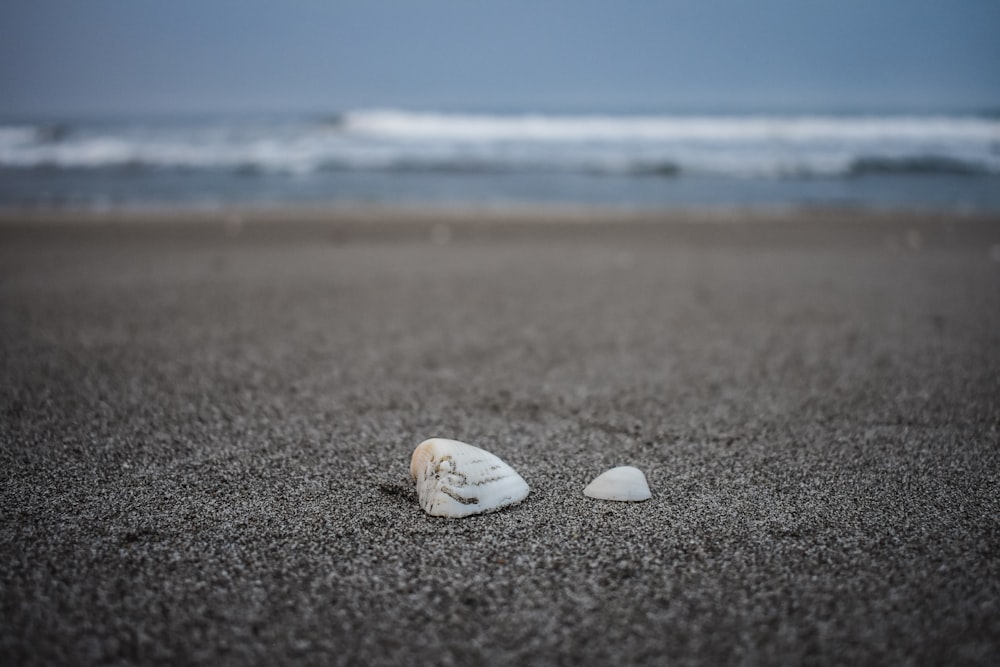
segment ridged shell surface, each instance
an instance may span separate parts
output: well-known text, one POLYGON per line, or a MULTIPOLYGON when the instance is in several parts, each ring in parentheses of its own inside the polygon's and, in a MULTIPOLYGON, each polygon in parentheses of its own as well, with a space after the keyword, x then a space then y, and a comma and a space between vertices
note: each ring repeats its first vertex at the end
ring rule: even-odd
POLYGON ((431 516, 462 517, 486 512, 522 501, 529 493, 529 486, 522 477, 500 458, 478 447, 454 440, 435 438, 424 441, 414 450, 411 460, 411 475, 415 481, 420 507, 431 516))
POLYGON ((593 480, 583 491, 586 496, 598 499, 620 501, 631 501, 635 502, 650 499, 651 493, 647 481, 641 470, 631 466, 620 466, 606 471, 593 480))

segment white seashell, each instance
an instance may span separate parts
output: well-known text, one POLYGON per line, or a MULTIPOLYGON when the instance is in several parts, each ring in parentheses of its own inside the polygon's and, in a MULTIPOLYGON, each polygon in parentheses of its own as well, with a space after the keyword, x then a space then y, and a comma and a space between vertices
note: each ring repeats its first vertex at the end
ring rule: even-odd
POLYGON ((415 481, 419 502, 424 511, 433 516, 462 517, 485 512, 521 502, 528 495, 529 487, 520 475, 498 457, 480 448, 454 440, 434 438, 423 442, 414 450, 411 460, 411 475, 415 481))
POLYGON ((586 496, 598 499, 620 501, 644 501, 652 496, 646 479, 641 470, 631 466, 619 466, 611 469, 603 473, 593 480, 583 491, 586 496))

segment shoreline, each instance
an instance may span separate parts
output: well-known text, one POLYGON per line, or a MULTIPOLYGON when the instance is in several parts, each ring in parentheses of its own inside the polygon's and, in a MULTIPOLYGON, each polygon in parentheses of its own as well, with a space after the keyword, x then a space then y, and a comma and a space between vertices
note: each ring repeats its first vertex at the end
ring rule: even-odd
POLYGON ((439 205, 417 204, 284 205, 205 207, 183 206, 130 206, 101 209, 82 207, 0 207, 0 225, 23 223, 61 224, 150 223, 181 221, 197 223, 242 222, 258 224, 367 222, 372 224, 440 221, 456 224, 523 222, 579 224, 592 223, 738 223, 842 219, 847 218, 860 221, 884 221, 894 219, 919 220, 985 221, 1000 220, 1000 211, 956 210, 929 208, 892 208, 837 206, 742 206, 634 207, 560 204, 548 205, 533 204, 483 205, 465 204, 439 205))

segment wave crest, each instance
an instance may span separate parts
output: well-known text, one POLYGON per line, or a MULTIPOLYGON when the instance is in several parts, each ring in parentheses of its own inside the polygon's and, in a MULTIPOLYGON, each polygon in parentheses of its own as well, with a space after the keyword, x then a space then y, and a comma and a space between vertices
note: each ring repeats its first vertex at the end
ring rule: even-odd
POLYGON ((1000 173, 1000 119, 969 116, 709 116, 515 115, 422 113, 392 110, 358 110, 319 120, 243 121, 50 125, 0 125, 0 169, 184 169, 254 173, 303 174, 330 171, 443 172, 456 173, 563 172, 635 176, 691 174, 712 174, 739 177, 797 178, 804 176, 940 173, 971 175, 1000 173))

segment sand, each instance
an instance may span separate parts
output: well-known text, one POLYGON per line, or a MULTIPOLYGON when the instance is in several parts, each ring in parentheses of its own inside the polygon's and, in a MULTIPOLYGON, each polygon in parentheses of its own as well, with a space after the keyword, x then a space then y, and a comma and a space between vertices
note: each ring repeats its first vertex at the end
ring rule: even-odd
POLYGON ((705 664, 997 664, 1000 650, 1000 218, 939 214, 864 214, 853 211, 722 213, 274 212, 250 214, 5 214, 0 217, 0 508, 0 664, 705 664), (496 513, 452 521, 422 514, 407 476, 411 449, 431 436, 456 438, 487 448, 515 467, 533 488, 525 503, 496 513), (614 465, 637 465, 649 478, 653 499, 634 504, 593 501, 581 491, 595 475, 614 465))

